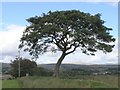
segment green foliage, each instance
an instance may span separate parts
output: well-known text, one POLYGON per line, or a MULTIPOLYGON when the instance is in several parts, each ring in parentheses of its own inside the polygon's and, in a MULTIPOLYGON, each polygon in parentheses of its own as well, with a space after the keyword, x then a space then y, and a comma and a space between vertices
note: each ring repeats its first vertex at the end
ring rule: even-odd
POLYGON ((35 69, 34 75, 37 76, 52 76, 53 74, 53 72, 44 68, 40 67, 37 67, 37 69, 35 69))
POLYGON ((2 70, 2 74, 10 74, 11 70, 10 67, 3 67, 2 70))
POLYGON ((80 78, 81 75, 94 75, 92 76, 100 75, 107 75, 105 76, 109 75, 113 76, 111 75, 118 75, 118 71, 117 68, 109 68, 104 70, 95 69, 97 70, 85 69, 74 69, 68 70, 64 70, 60 72, 60 76, 61 78, 65 78, 74 79, 72 78, 76 79, 80 78), (106 72, 107 72, 107 73, 106 74, 106 72), (97 75, 95 75, 95 74, 96 74, 97 75))
POLYGON ((31 24, 28 26, 27 26, 20 41, 21 41, 21 45, 20 43, 19 48, 23 48, 24 46, 24 50, 30 52, 28 53, 34 57, 34 58, 38 58, 39 54, 42 54, 48 51, 56 52, 57 50, 62 51, 62 54, 57 63, 55 67, 54 74, 55 77, 59 75, 59 69, 62 62, 66 55, 67 55, 74 52, 79 47, 83 53, 87 54, 88 55, 95 55, 95 51, 96 52, 99 50, 103 51, 104 53, 111 52, 114 45, 110 44, 110 43, 115 41, 115 38, 112 37, 112 35, 110 35, 110 30, 112 30, 112 28, 109 28, 104 25, 104 21, 102 20, 101 19, 100 14, 92 15, 88 13, 81 12, 78 10, 69 10, 65 11, 58 11, 52 12, 50 11, 46 14, 41 15, 43 16, 38 16, 32 17, 26 20, 31 24))
MULTIPOLYGON (((26 76, 27 72, 29 75, 33 75, 35 70, 37 67, 37 65, 35 61, 30 61, 32 60, 20 58, 20 76, 23 77, 21 76, 26 76)), ((11 62, 11 67, 12 67, 11 71, 11 75, 15 76, 13 77, 18 77, 18 74, 19 70, 18 72, 19 68, 19 60, 17 57, 15 60, 11 62)))
POLYGON ((63 78, 76 79, 77 79, 82 75, 92 75, 92 72, 90 70, 78 69, 71 69, 73 70, 69 70, 61 71, 60 73, 60 77, 63 78))
POLYGON ((118 75, 119 73, 119 69, 117 68, 107 68, 109 69, 106 71, 110 71, 112 75, 118 75))
POLYGON ((111 28, 106 27, 103 20, 101 20, 100 14, 92 15, 88 13, 81 12, 78 10, 68 10, 64 11, 58 11, 52 12, 50 11, 46 14, 41 15, 43 16, 38 16, 32 17, 26 20, 31 24, 25 28, 27 29, 25 30, 21 39, 21 43, 19 47, 21 48, 25 46, 29 46, 28 47, 23 49, 26 51, 29 51, 31 56, 32 55, 37 58, 40 53, 44 53, 48 51, 57 52, 55 51, 59 50, 65 53, 65 55, 69 54, 73 52, 79 47, 81 48, 82 52, 88 55, 95 55, 95 53, 97 50, 101 50, 105 53, 107 52, 111 52, 114 45, 111 45, 108 43, 112 42, 116 41, 115 40, 110 33, 111 28), (55 46, 56 44, 57 48, 53 46, 55 46))

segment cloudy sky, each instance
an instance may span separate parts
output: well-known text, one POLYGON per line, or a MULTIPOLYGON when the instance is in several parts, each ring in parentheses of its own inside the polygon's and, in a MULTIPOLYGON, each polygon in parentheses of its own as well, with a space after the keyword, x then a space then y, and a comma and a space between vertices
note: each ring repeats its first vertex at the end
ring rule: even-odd
MULTIPOLYGON (((102 15, 102 19, 107 22, 104 24, 109 27, 113 28, 113 32, 112 30, 111 33, 116 39, 115 45, 116 45, 112 52, 107 54, 103 54, 102 52, 97 52, 96 56, 89 56, 82 54, 80 50, 78 48, 74 53, 67 56, 63 62, 64 63, 84 64, 117 64, 118 62, 118 19, 118 8, 117 1, 119 0, 114 0, 114 2, 111 1, 113 0, 105 0, 111 2, 71 2, 47 2, 6 2, 10 0, 4 0, 3 1, 5 2, 2 2, 2 21, 0 24, 0 46, 1 44, 0 51, 0 62, 4 62, 8 63, 15 58, 18 54, 18 47, 20 38, 25 28, 28 24, 26 20, 27 19, 30 17, 38 15, 38 16, 42 14, 42 13, 46 13, 51 10, 51 11, 62 10, 71 10, 73 9, 80 10, 80 11, 92 14, 101 13, 102 15)), ((52 63, 56 63, 61 54, 61 52, 53 53, 48 52, 48 53, 38 56, 40 57, 37 61, 37 63, 41 64, 52 63)), ((21 51, 21 56, 26 58, 30 58, 29 54, 25 52, 21 51)), ((89 0, 87 1, 91 1, 93 0, 89 0)), ((103 0, 99 0, 97 1, 101 1, 103 0)), ((13 0, 11 0, 11 1, 15 1, 13 0)))

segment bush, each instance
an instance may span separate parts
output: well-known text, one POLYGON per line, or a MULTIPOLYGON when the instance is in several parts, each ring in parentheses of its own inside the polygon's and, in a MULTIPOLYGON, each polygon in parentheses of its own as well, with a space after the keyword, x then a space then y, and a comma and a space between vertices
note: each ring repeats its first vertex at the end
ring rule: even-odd
POLYGON ((34 73, 34 75, 39 76, 52 76, 53 74, 53 72, 49 70, 42 67, 37 67, 37 68, 34 73))
MULTIPOLYGON (((37 67, 37 65, 35 61, 30 61, 32 60, 20 58, 20 76, 23 77, 21 76, 26 76, 27 73, 32 76, 33 75, 35 70, 37 67)), ((11 64, 10 64, 12 68, 11 71, 11 75, 15 76, 13 77, 18 77, 19 67, 19 60, 17 57, 14 61, 13 60, 11 64)))

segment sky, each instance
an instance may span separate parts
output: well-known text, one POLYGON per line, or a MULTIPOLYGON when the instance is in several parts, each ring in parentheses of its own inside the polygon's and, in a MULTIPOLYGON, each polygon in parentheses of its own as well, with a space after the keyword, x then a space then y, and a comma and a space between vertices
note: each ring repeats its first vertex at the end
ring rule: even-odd
MULTIPOLYGON (((0 62, 10 63, 10 60, 14 60, 15 58, 18 54, 18 46, 20 42, 19 41, 25 28, 27 24, 29 23, 25 20, 31 17, 38 16, 39 16, 43 13, 46 13, 51 10, 52 11, 54 11, 59 10, 57 11, 66 10, 79 10, 83 12, 92 14, 93 15, 99 13, 103 14, 102 15, 101 17, 106 23, 104 24, 108 27, 109 27, 113 28, 113 32, 112 30, 111 33, 116 39, 115 46, 113 50, 113 52, 106 54, 99 52, 94 56, 89 56, 82 54, 80 50, 78 48, 74 53, 67 56, 63 62, 63 63, 82 64, 117 64, 118 62, 118 3, 116 2, 9 2, 2 0, 5 2, 2 2, 2 20, 0 24, 0 46, 1 44, 0 51, 0 62)), ((45 64, 52 63, 56 63, 61 54, 61 52, 53 53, 49 52, 43 55, 40 55, 36 62, 39 64, 45 64)), ((21 51, 20 55, 23 57, 28 58, 30 58, 29 54, 26 52, 21 51)))

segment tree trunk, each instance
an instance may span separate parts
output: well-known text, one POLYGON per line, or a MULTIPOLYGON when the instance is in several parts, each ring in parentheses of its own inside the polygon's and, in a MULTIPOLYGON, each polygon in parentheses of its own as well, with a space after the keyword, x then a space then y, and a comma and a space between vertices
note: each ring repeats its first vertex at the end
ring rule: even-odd
POLYGON ((59 58, 57 63, 55 67, 53 76, 56 77, 60 76, 59 75, 59 72, 60 66, 62 62, 66 55, 64 54, 66 53, 62 53, 61 57, 59 58))

